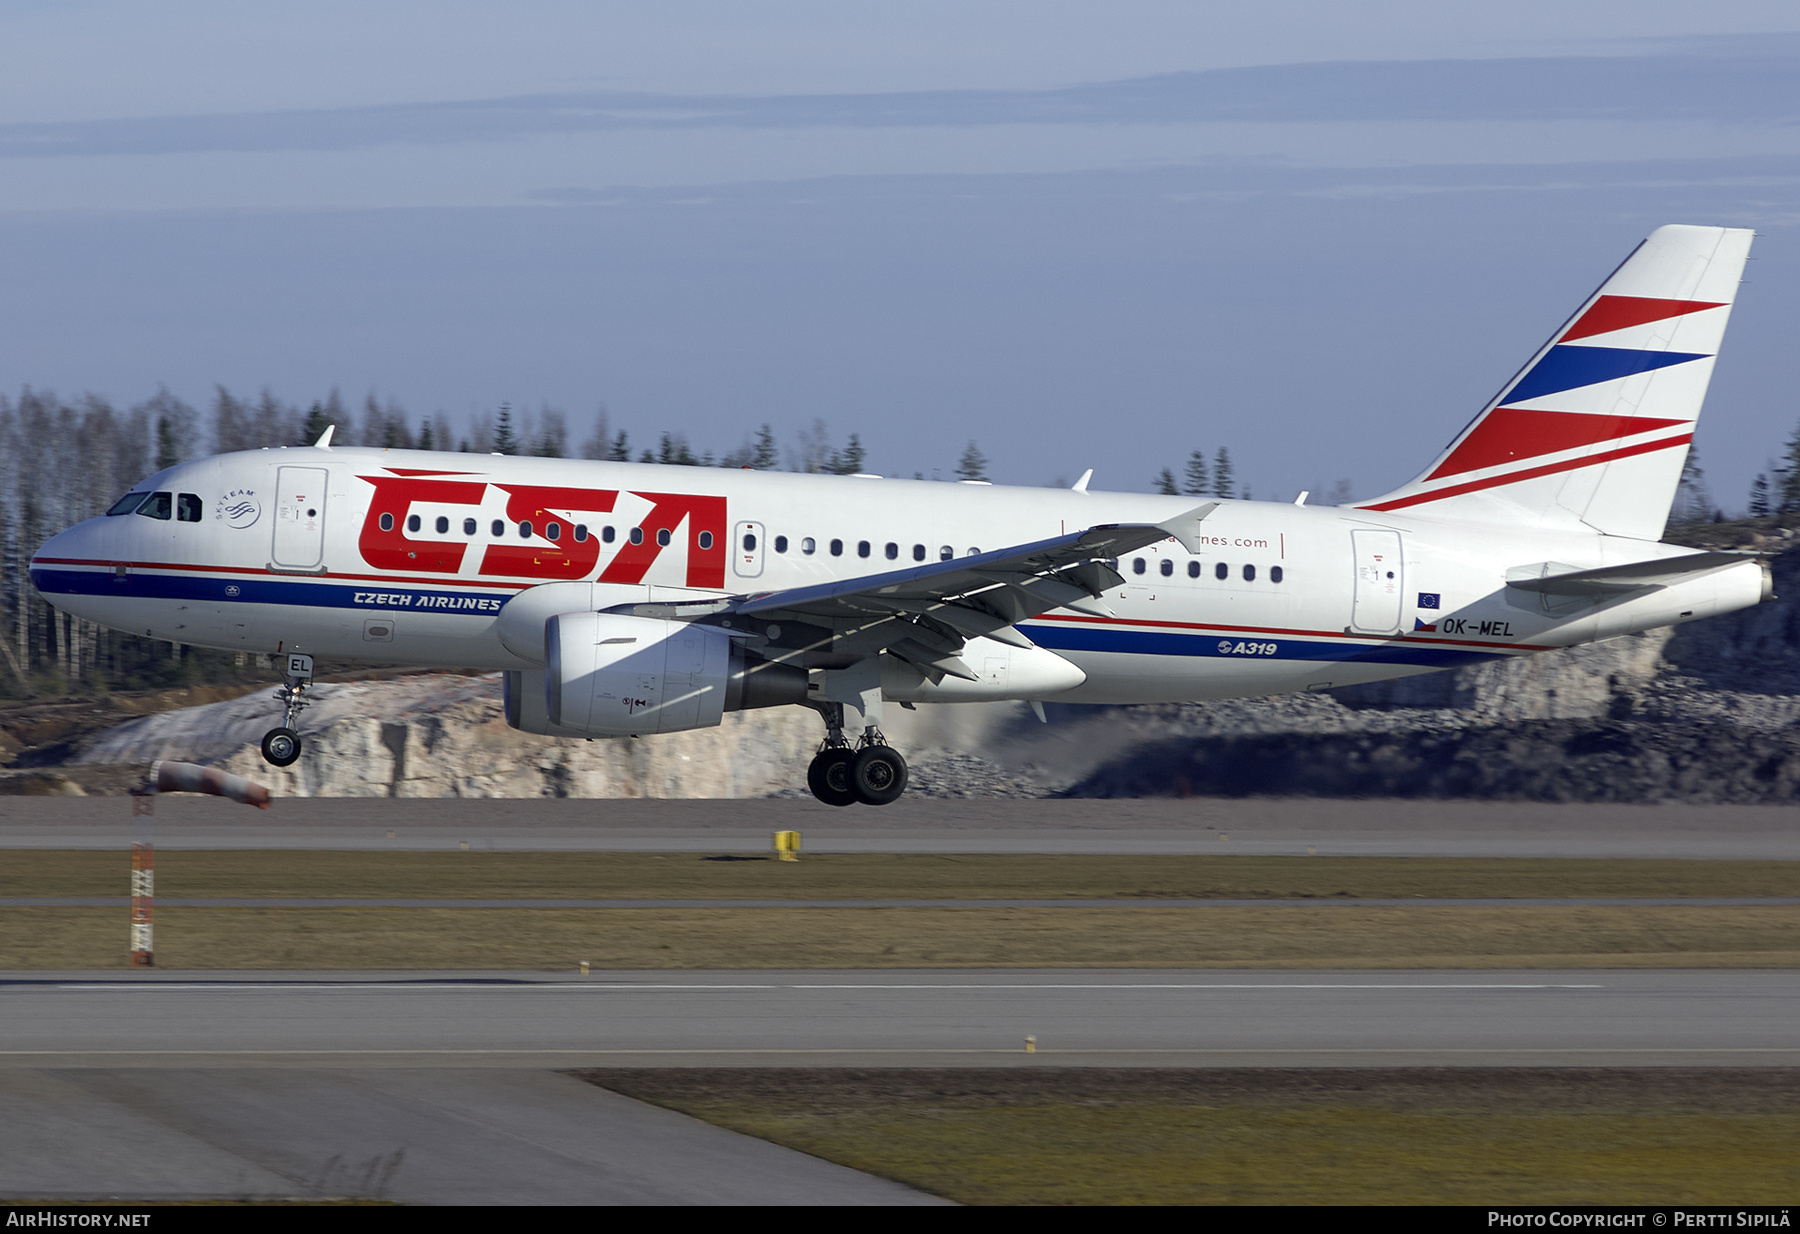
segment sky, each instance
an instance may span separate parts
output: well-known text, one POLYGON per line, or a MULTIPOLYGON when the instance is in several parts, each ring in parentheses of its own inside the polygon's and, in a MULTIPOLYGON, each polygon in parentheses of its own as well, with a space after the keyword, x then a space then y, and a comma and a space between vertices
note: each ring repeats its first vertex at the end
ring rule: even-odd
POLYGON ((1717 502, 1733 511, 1800 421, 1790 340, 1800 298, 1800 7, 1789 3, 1272 3, 406 3, 310 4, 0 0, 0 393, 31 387, 131 404, 163 388, 204 407, 216 385, 306 403, 334 388, 459 420, 505 403, 565 411, 578 439, 600 406, 641 445, 667 430, 723 452, 767 422, 786 445, 820 419, 836 441, 857 432, 875 472, 948 476, 972 439, 1004 483, 1066 483, 1092 466, 1095 488, 1141 490, 1196 449, 1228 447, 1254 496, 1385 491, 1419 471, 1644 234, 1666 221, 1750 226, 1760 232, 1696 444, 1717 502))

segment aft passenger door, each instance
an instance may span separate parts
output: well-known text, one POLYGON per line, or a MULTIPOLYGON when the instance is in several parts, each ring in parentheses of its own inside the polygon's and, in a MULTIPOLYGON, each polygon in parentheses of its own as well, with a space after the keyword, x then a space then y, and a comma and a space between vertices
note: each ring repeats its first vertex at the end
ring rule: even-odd
POLYGON ((324 468, 281 466, 278 471, 271 565, 276 568, 309 571, 322 569, 326 501, 330 473, 324 468))
POLYGON ((1355 572, 1352 624, 1354 631, 1370 633, 1394 633, 1400 630, 1404 589, 1404 571, 1402 537, 1398 531, 1358 529, 1352 531, 1355 572))

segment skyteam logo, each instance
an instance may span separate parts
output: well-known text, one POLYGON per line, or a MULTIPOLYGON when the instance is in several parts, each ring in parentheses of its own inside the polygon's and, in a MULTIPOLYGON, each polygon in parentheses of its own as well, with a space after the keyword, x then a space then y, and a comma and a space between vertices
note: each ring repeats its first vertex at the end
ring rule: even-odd
POLYGON ((222 495, 218 503, 215 518, 226 522, 230 528, 243 529, 254 525, 260 517, 261 506, 253 489, 235 489, 222 495))

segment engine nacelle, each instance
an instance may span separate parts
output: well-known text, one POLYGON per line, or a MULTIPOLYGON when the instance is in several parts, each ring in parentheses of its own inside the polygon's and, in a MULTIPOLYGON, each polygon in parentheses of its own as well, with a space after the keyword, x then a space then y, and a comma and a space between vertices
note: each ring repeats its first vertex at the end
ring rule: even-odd
POLYGON ((544 633, 548 664, 543 672, 507 673, 507 723, 526 731, 557 736, 623 736, 678 731, 719 725, 723 712, 802 702, 807 698, 807 673, 799 667, 768 661, 747 650, 720 628, 690 622, 581 611, 550 617, 544 633))

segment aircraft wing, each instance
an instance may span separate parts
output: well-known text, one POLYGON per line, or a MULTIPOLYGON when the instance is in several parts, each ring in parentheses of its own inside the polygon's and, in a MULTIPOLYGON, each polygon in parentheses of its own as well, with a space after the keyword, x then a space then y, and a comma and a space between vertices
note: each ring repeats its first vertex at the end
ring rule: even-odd
POLYGON ((1209 515, 1218 503, 1210 503, 1164 524, 1108 524, 1050 539, 864 577, 747 596, 731 604, 729 613, 772 621, 789 620, 832 629, 831 653, 852 659, 884 651, 909 661, 935 679, 948 675, 975 681, 977 675, 956 657, 968 639, 984 636, 1022 648, 1034 645, 1014 624, 1055 608, 1066 607, 1096 615, 1111 615, 1097 598, 1123 580, 1110 563, 1119 556, 1172 537, 1187 539, 1192 524, 1209 515))

